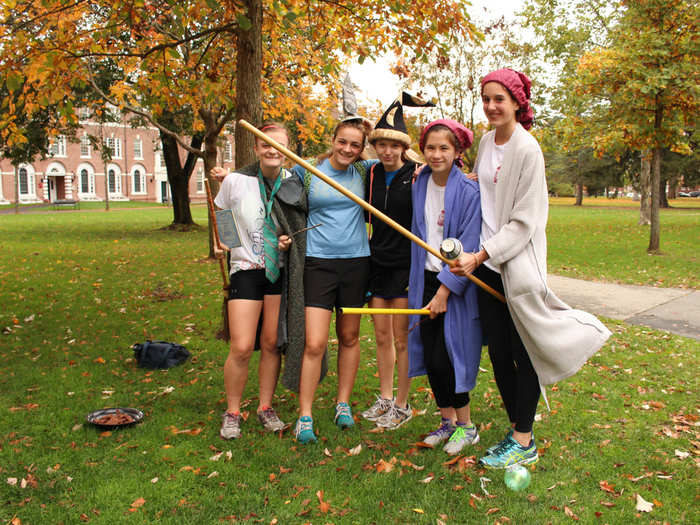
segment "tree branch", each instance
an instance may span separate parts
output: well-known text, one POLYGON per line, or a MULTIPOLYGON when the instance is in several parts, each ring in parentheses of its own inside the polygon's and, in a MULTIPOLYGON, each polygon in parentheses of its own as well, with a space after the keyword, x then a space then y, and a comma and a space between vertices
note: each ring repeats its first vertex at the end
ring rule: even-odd
POLYGON ((104 100, 113 105, 127 111, 140 116, 144 118, 153 125, 160 131, 165 134, 174 138, 181 147, 193 155, 203 158, 203 152, 192 147, 181 139, 181 137, 176 133, 162 125, 148 112, 142 109, 126 104, 122 104, 105 93, 96 83, 90 62, 88 62, 89 81, 93 88, 104 100))

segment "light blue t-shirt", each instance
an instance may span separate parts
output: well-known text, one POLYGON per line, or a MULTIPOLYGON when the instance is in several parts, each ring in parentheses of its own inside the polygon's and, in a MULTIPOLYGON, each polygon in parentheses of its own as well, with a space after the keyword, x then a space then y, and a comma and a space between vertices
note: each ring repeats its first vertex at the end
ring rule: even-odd
MULTIPOLYGON (((322 225, 307 232, 306 256, 330 259, 368 257, 370 252, 363 209, 348 198, 317 177, 312 176, 308 190, 309 211, 307 225, 312 226, 322 222, 322 225)), ((351 191, 357 196, 364 199, 364 178, 352 165, 346 170, 335 170, 328 159, 324 159, 317 167, 320 171, 351 191)), ((292 169, 303 181, 305 169, 297 165, 292 169)), ((377 160, 360 161, 367 171, 377 160)))

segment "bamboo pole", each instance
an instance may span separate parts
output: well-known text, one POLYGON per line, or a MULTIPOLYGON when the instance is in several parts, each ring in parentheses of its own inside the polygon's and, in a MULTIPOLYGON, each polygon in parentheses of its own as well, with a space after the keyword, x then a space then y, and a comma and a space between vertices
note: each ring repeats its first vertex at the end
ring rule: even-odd
POLYGON ((382 314, 405 315, 430 315, 430 310, 426 309, 413 309, 391 308, 366 308, 344 307, 340 308, 342 314, 382 314))
MULTIPOLYGON (((252 133, 257 137, 269 144, 285 156, 303 167, 348 198, 427 251, 452 267, 455 261, 446 258, 441 253, 404 227, 353 193, 289 150, 275 141, 243 119, 239 119, 238 124, 252 133)), ((497 291, 476 277, 470 274, 467 278, 502 302, 506 302, 505 297, 497 291)))

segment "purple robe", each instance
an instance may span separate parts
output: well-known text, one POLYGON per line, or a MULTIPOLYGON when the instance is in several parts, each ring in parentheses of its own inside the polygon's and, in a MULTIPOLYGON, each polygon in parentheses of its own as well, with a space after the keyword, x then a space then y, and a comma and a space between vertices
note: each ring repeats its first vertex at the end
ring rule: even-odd
MULTIPOLYGON (((477 299, 476 285, 466 278, 450 273, 448 265, 444 264, 438 275, 439 281, 450 289, 444 323, 446 347, 455 372, 456 393, 471 391, 475 386, 481 354, 482 339, 477 299)), ((453 237, 460 239, 465 252, 477 252, 479 248, 481 216, 479 185, 469 179, 454 165, 448 177, 445 194, 444 238, 453 237)), ((422 308, 426 251, 414 242, 411 247, 411 260, 408 297, 409 308, 422 308)), ((424 213, 428 179, 431 175, 430 167, 425 167, 413 184, 412 193, 413 207, 412 232, 425 241, 427 237, 424 213)), ((426 374, 419 322, 423 317, 412 315, 408 325, 415 328, 408 334, 409 378, 426 374)))

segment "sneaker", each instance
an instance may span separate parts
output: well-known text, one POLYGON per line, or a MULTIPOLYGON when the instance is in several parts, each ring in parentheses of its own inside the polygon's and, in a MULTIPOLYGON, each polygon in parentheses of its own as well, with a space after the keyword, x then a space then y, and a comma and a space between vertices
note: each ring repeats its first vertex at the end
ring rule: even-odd
POLYGON ((441 425, 435 430, 429 433, 422 442, 433 447, 446 440, 450 438, 455 429, 449 420, 443 418, 441 421, 441 425))
POLYGON ((524 465, 534 463, 538 460, 538 452, 533 438, 528 447, 524 448, 515 440, 510 436, 495 450, 488 456, 483 457, 479 460, 480 464, 488 468, 497 469, 502 469, 510 466, 519 464, 524 465))
POLYGON ((362 417, 370 421, 377 421, 380 417, 388 412, 394 404, 392 399, 387 399, 377 396, 377 398, 373 405, 368 409, 361 413, 362 417))
POLYGON ((240 413, 236 414, 232 414, 228 412, 223 414, 223 418, 222 425, 220 431, 220 436, 226 440, 239 438, 241 433, 240 425, 241 419, 240 413))
POLYGON ((286 427, 285 423, 280 420, 275 411, 272 407, 268 407, 257 413, 259 420, 265 429, 270 432, 278 432, 285 429, 286 427))
POLYGON ((401 408, 392 403, 392 407, 380 417, 376 421, 377 426, 383 428, 390 430, 395 430, 411 419, 413 414, 412 409, 408 403, 405 408, 401 408))
POLYGON ((493 445, 486 449, 485 454, 485 455, 489 455, 493 453, 496 449, 503 445, 505 441, 513 435, 514 429, 511 427, 505 437, 499 442, 493 445))
POLYGON ((336 411, 334 419, 335 424, 341 429, 345 429, 354 426, 354 421, 351 410, 348 404, 343 402, 341 402, 336 405, 336 411))
POLYGON ((307 416, 303 416, 298 419, 295 429, 294 433, 296 438, 299 443, 304 444, 317 441, 316 435, 314 434, 313 427, 313 422, 312 418, 307 416))
POLYGON ((480 438, 475 425, 468 426, 457 425, 454 431, 443 448, 446 453, 450 455, 455 455, 461 452, 462 449, 467 445, 472 445, 478 443, 480 438))

